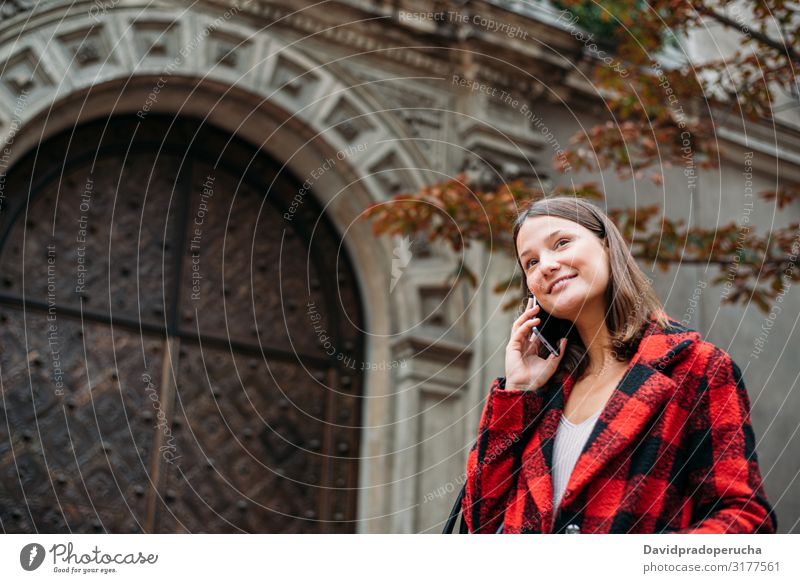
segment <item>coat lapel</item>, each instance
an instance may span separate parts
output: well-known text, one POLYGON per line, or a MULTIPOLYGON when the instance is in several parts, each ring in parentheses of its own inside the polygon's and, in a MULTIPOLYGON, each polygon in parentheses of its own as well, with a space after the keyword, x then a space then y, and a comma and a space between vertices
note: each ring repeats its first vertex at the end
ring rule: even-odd
MULTIPOLYGON (((597 421, 572 473, 561 501, 562 506, 570 503, 598 474, 607 463, 623 452, 628 445, 642 433, 647 423, 662 409, 662 405, 674 395, 677 386, 674 380, 662 372, 687 348, 700 337, 698 333, 687 329, 670 319, 670 325, 662 331, 655 323, 649 324, 623 378, 610 397, 597 421)), ((565 404, 575 382, 571 374, 550 391, 541 419, 528 446, 522 469, 541 521, 540 532, 551 532, 554 518, 552 472, 554 440, 565 404)))
POLYGON ((522 532, 550 532, 553 512, 552 502, 553 498, 552 470, 553 442, 560 417, 563 411, 565 401, 563 388, 572 382, 569 376, 560 385, 552 384, 546 396, 547 400, 531 439, 524 452, 521 474, 526 481, 536 512, 532 512, 525 507, 524 518, 532 516, 538 520, 538 524, 522 524, 522 532))

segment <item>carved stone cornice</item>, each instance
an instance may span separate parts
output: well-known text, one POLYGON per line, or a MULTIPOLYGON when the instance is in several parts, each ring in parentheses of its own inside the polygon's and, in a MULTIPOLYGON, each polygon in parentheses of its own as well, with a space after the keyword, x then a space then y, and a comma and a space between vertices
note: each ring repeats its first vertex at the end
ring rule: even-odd
MULTIPOLYGON (((305 9, 296 0, 254 0, 242 6, 242 12, 259 19, 260 26, 290 29, 305 36, 301 44, 325 41, 334 43, 360 53, 369 53, 370 59, 384 59, 404 65, 416 71, 425 71, 437 76, 450 77, 454 71, 461 71, 463 75, 521 92, 540 91, 542 82, 551 86, 559 84, 573 66, 574 56, 580 53, 580 46, 567 32, 521 15, 506 11, 488 2, 468 2, 470 12, 462 12, 451 33, 430 19, 407 17, 414 14, 430 14, 432 3, 412 0, 379 3, 356 0, 338 0, 315 6, 310 1, 305 9), (525 40, 509 38, 506 34, 486 30, 473 23, 475 13, 493 22, 507 22, 525 36, 525 40)), ((466 10, 464 3, 448 2, 440 10, 456 12, 466 10)), ((235 5, 235 0, 212 2, 221 7, 235 5)))
POLYGON ((38 4, 46 3, 46 0, 4 0, 0 5, 0 22, 31 10, 38 4))

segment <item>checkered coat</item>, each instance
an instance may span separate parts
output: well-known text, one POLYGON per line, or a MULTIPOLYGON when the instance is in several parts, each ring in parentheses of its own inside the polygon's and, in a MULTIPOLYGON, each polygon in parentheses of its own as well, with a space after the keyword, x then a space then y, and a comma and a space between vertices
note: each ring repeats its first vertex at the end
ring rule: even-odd
POLYGON ((468 455, 466 490, 461 510, 471 533, 494 533, 503 522, 503 533, 774 533, 778 521, 765 495, 755 449, 755 439, 750 420, 750 403, 740 370, 725 351, 701 339, 699 334, 670 319, 664 331, 651 320, 624 377, 606 404, 574 468, 558 509, 554 509, 551 473, 554 437, 575 378, 568 374, 561 383, 552 381, 538 391, 505 390, 503 376, 494 380, 482 414, 477 441, 468 455))

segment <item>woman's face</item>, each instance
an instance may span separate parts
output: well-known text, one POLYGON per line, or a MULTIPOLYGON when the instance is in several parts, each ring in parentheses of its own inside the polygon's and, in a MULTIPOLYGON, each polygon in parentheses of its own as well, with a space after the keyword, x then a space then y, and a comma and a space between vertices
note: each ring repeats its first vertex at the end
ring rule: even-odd
POLYGON ((555 317, 575 322, 580 312, 596 305, 605 311, 604 294, 609 282, 610 272, 608 252, 605 242, 584 227, 572 221, 558 217, 539 216, 526 219, 518 234, 517 245, 520 262, 523 267, 528 289, 534 293, 538 302, 547 312, 555 317), (571 278, 561 283, 555 284, 560 279, 566 277, 571 278))

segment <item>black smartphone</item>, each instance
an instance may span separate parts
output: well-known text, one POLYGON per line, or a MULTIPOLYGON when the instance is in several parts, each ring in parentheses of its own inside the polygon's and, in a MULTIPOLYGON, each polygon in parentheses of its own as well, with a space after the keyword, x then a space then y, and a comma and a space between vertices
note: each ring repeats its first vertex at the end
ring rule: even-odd
MULTIPOLYGON (((559 353, 557 349, 553 347, 538 328, 535 325, 532 329, 532 333, 530 339, 533 340, 534 336, 538 337, 540 341, 550 353, 556 357, 558 357, 559 353)), ((529 297, 533 299, 533 307, 537 306, 535 295, 531 293, 529 297)))

